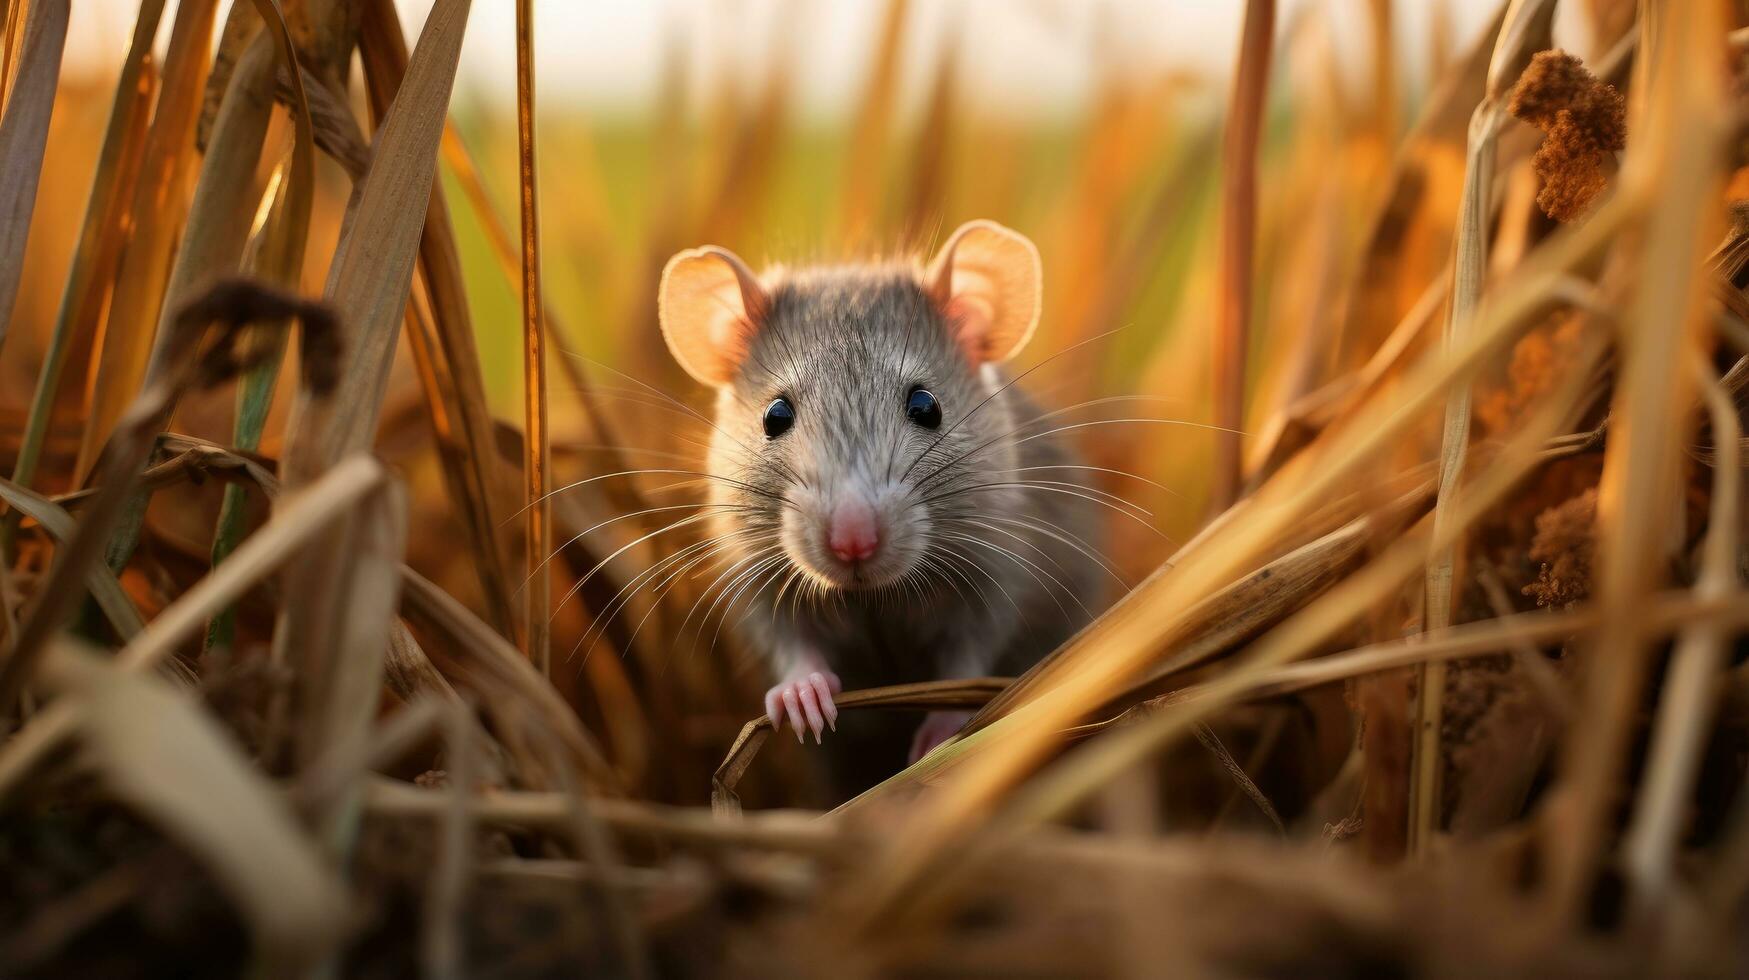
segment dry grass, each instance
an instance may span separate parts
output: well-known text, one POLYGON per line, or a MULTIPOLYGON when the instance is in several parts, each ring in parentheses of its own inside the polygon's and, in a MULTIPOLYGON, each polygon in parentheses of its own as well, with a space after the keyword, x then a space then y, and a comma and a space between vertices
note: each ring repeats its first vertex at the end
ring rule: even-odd
MULTIPOLYGON (((1405 50, 1380 59, 1359 96, 1342 85, 1332 31, 1314 5, 1273 32, 1274 3, 1252 1, 1232 90, 1170 70, 1109 75, 1073 126, 993 116, 967 98, 954 20, 915 119, 904 110, 914 5, 884 4, 864 88, 845 123, 821 123, 796 111, 795 38, 749 86, 690 84, 703 67, 673 56, 656 110, 636 122, 534 111, 533 4, 517 3, 517 119, 455 113, 451 98, 471 3, 438 0, 411 46, 390 0, 255 0, 218 25, 214 0, 145 1, 106 114, 74 112, 94 83, 59 74, 66 0, 0 4, 0 311, 8 396, 0 401, 0 630, 0 959, 8 975, 488 975, 1149 974, 1739 974, 1749 883, 1743 400, 1749 374, 1744 117, 1743 14, 1723 1, 1511 0, 1470 51, 1432 50, 1425 94, 1400 77, 1405 50), (1026 675, 844 693, 846 712, 977 708, 956 741, 846 801, 757 713, 762 682, 729 623, 743 600, 701 555, 694 494, 708 408, 664 356, 654 321, 655 276, 668 254, 707 241, 772 258, 843 257, 914 245, 971 216, 1021 227, 1044 251, 1047 307, 1027 382, 1095 466, 1073 480, 1111 505, 1105 555, 1127 594, 1026 675), (1550 24, 1570 4, 1596 32, 1574 55, 1553 51, 1550 24), (150 46, 172 11, 164 59, 150 46)), ((1393 36, 1392 4, 1364 4, 1371 38, 1393 36)))

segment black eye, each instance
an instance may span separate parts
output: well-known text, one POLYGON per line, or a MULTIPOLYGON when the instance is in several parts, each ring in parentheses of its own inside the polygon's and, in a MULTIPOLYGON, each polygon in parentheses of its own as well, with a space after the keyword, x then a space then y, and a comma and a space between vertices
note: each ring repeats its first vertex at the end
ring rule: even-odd
POLYGON ((763 419, 764 432, 767 438, 776 438, 790 429, 795 421, 795 411, 787 399, 780 397, 773 400, 766 408, 763 419))
POLYGON ((905 411, 908 419, 915 424, 927 429, 937 429, 942 422, 942 413, 938 402, 934 395, 924 388, 914 388, 908 397, 905 411))

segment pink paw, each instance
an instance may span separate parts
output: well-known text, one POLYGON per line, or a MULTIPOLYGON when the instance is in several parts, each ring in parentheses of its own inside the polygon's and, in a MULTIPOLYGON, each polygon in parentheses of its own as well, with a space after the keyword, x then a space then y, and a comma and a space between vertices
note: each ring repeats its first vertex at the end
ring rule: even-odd
POLYGON ((823 728, 828 726, 835 732, 838 711, 832 697, 842 689, 840 679, 831 671, 815 670, 788 679, 771 688, 765 695, 765 708, 775 730, 780 730, 786 714, 796 734, 798 742, 805 741, 803 736, 804 726, 812 731, 818 745, 821 741, 823 728))
POLYGON ((933 711, 928 714, 915 733, 909 755, 909 762, 915 763, 941 744, 956 734, 972 716, 971 711, 933 711))

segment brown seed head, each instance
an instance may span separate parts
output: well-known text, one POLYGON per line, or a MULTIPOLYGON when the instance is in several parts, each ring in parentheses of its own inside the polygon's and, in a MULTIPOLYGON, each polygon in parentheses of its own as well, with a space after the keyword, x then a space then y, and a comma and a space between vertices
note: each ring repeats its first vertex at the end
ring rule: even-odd
POLYGON ((1551 218, 1565 222, 1581 218, 1606 187, 1615 154, 1625 147, 1625 101, 1615 88, 1594 77, 1578 59, 1560 50, 1539 52, 1520 78, 1507 109, 1515 115, 1548 133, 1532 164, 1544 185, 1537 202, 1551 218))

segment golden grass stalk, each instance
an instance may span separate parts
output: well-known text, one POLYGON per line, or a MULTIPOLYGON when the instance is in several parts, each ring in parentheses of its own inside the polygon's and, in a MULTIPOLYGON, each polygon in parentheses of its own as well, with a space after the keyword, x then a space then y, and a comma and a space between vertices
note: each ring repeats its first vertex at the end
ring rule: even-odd
MULTIPOLYGON (((1570 611, 1520 613, 1454 626, 1439 634, 1419 634, 1408 639, 1388 641, 1275 668, 1252 677, 1234 698, 1270 698, 1362 676, 1433 661, 1446 662, 1488 656, 1518 645, 1555 643, 1594 626, 1600 618, 1597 610, 1589 607, 1570 611)), ((1734 590, 1729 593, 1701 598, 1688 593, 1668 593, 1652 598, 1645 609, 1648 634, 1667 633, 1699 624, 1715 624, 1722 629, 1741 629, 1749 619, 1749 607, 1742 606, 1743 590, 1734 590)), ((1215 693, 1207 683, 1184 687, 1133 706, 1117 717, 1072 728, 1067 734, 1080 737, 1123 725, 1138 723, 1159 712, 1215 693)))
POLYGON ((29 6, 28 0, 7 0, 0 12, 0 20, 3 24, 3 29, 0 33, 0 111, 3 111, 10 98, 18 73, 29 6))
POLYGON ((69 0, 40 0, 30 5, 23 32, 24 52, 18 66, 15 92, 7 99, 4 117, 0 117, 0 344, 6 337, 16 301, 54 101, 69 18, 69 0))
MULTIPOLYGON (((12 480, 23 487, 35 480, 36 469, 72 342, 95 328, 130 233, 127 211, 138 176, 158 78, 150 58, 165 0, 147 0, 141 5, 128 51, 120 71, 76 249, 20 439, 12 480)), ((11 521, 7 523, 5 553, 10 554, 11 521)))
MULTIPOLYGON (((342 342, 348 352, 334 396, 299 390, 281 469, 287 488, 300 489, 347 455, 368 450, 372 443, 409 294, 435 173, 436 158, 470 6, 469 0, 447 0, 432 8, 396 97, 379 130, 371 166, 355 194, 331 266, 326 296, 336 309, 346 310, 342 342)), ((298 657, 298 687, 291 708, 299 714, 343 706, 297 732, 296 756, 306 761, 354 737, 369 720, 354 684, 360 679, 340 658, 345 651, 363 648, 367 640, 357 634, 376 630, 375 610, 391 590, 375 556, 369 561, 370 592, 356 605, 346 593, 348 545, 343 529, 330 529, 314 539, 287 572, 286 595, 273 636, 277 658, 298 657)), ((380 670, 381 635, 365 659, 380 670)), ((279 707, 270 726, 283 732, 285 707, 279 707)), ((390 546, 386 539, 372 538, 379 551, 390 546)))
MULTIPOLYGON (((417 301, 408 309, 409 336, 438 436, 446 477, 474 545, 475 561, 492 623, 507 636, 518 628, 498 534, 498 517, 511 497, 506 481, 496 476, 494 437, 454 229, 441 183, 435 181, 420 245, 418 277, 430 299, 423 309, 417 301)), ((380 121, 405 75, 408 56, 400 22, 391 2, 376 0, 366 4, 361 19, 359 45, 372 112, 380 121)))
MULTIPOLYGON (((1672 899, 1675 854, 1684 814, 1685 801, 1692 793, 1707 734, 1716 715, 1719 675, 1728 634, 1726 627, 1712 620, 1699 620, 1683 631, 1674 650, 1670 671, 1660 698, 1646 771, 1623 845, 1623 859, 1636 901, 1644 911, 1672 899)), ((1703 356, 1690 349, 1689 362, 1712 424, 1711 439, 1715 452, 1710 516, 1694 593, 1698 600, 1719 599, 1737 590, 1742 508, 1741 429, 1737 407, 1703 356)))
MULTIPOLYGON (((298 288, 310 222, 314 188, 314 129, 301 66, 279 0, 256 0, 255 7, 274 43, 291 90, 294 138, 289 167, 279 171, 268 192, 271 202, 258 235, 252 272, 267 282, 294 291, 298 288)), ((270 331, 270 353, 243 377, 238 389, 232 444, 245 452, 258 449, 279 374, 285 343, 282 331, 270 331)), ((245 492, 240 486, 227 485, 212 545, 212 565, 219 565, 236 546, 243 533, 245 520, 245 492)), ((208 634, 208 645, 230 645, 233 623, 229 611, 216 618, 208 634)))
MULTIPOLYGON (((1488 225, 1492 212, 1496 138, 1506 120, 1509 91, 1534 53, 1548 45, 1555 5, 1551 0, 1515 0, 1509 5, 1490 60, 1484 97, 1472 115, 1453 261, 1453 280, 1443 336, 1448 347, 1469 328, 1480 305, 1488 262, 1488 225)), ((1443 764, 1440 738, 1445 680, 1445 665, 1433 662, 1419 670, 1414 726, 1408 845, 1419 853, 1430 844, 1439 821, 1443 764)), ((1468 385, 1452 389, 1445 407, 1435 520, 1435 535, 1443 529, 1462 476, 1468 450, 1471 401, 1468 385)), ((1439 631, 1451 625, 1456 544, 1433 553, 1428 562, 1425 589, 1425 628, 1439 631)))
MULTIPOLYGON (((480 175, 479 171, 453 123, 447 123, 443 138, 442 151, 444 158, 482 227, 487 241, 507 281, 515 287, 520 281, 520 259, 519 250, 480 175)), ((593 390, 575 357, 560 357, 557 362, 574 391, 585 416, 610 455, 613 472, 627 467, 619 461, 618 449, 621 444, 614 439, 611 421, 594 402, 593 390)), ((541 321, 554 338, 565 338, 569 332, 557 311, 549 307, 542 310, 541 321)))
POLYGON ((540 243, 535 126, 532 0, 517 0, 515 11, 517 56, 517 97, 521 246, 521 303, 523 323, 524 385, 524 479, 527 502, 525 628, 526 652, 544 675, 551 673, 550 631, 551 575, 548 561, 552 546, 549 462, 550 450, 545 333, 541 320, 540 243))
POLYGON ((1223 156, 1223 198, 1220 277, 1221 291, 1214 336, 1213 395, 1216 450, 1210 503, 1217 513, 1237 499, 1242 478, 1244 416, 1248 344, 1252 304, 1252 274, 1256 236, 1257 172, 1260 133, 1269 78, 1275 15, 1275 0, 1247 0, 1238 66, 1229 108, 1223 156))
POLYGON ((1635 135, 1623 165, 1619 196, 1637 195, 1658 202, 1646 215, 1638 237, 1640 269, 1621 326, 1621 367, 1610 414, 1611 430, 1599 492, 1599 567, 1595 595, 1604 615, 1592 640, 1580 711, 1585 724, 1566 743, 1563 782, 1550 815, 1551 909, 1563 922, 1576 916, 1595 876, 1605 826, 1646 673, 1648 652, 1637 609, 1667 567, 1680 497, 1677 487, 1683 433, 1689 430, 1693 387, 1686 359, 1713 316, 1716 302, 1704 242, 1716 241, 1727 103, 1717 62, 1726 21, 1724 3, 1646 6, 1642 20, 1641 59, 1630 130, 1635 135))
MULTIPOLYGON (((166 332, 171 318, 194 294, 194 282, 227 267, 199 262, 200 276, 173 272, 194 263, 196 221, 190 220, 190 235, 183 235, 183 218, 188 207, 187 182, 197 160, 192 143, 206 71, 206 55, 215 17, 216 0, 191 0, 178 4, 161 85, 130 211, 133 238, 128 244, 100 340, 94 344, 88 412, 75 468, 75 480, 82 483, 96 465, 98 454, 149 372, 155 335, 166 332)), ((256 210, 250 204, 238 203, 233 208, 217 209, 241 228, 220 253, 233 263, 240 253, 248 222, 256 210)), ((230 175, 223 184, 243 201, 248 183, 246 171, 230 175)), ((209 183, 204 176, 215 168, 216 151, 210 149, 202 170, 202 189, 209 183)), ((257 138, 248 163, 252 166, 261 141, 257 138)))

